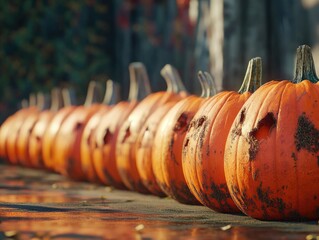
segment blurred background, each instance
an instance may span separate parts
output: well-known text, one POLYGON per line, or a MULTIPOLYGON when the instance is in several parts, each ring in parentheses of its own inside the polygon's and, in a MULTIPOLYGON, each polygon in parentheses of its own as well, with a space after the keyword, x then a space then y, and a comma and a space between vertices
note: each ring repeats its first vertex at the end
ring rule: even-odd
POLYGON ((252 57, 260 56, 263 60, 263 82, 273 79, 288 79, 292 77, 295 51, 298 45, 307 44, 313 48, 314 57, 319 67, 319 0, 163 0, 23 0, 0 0, 0 122, 16 110, 21 100, 28 97, 30 93, 40 91, 49 92, 52 87, 57 86, 61 87, 72 86, 81 102, 85 95, 88 82, 93 79, 111 79, 121 84, 121 93, 124 100, 127 96, 129 87, 128 64, 133 61, 141 61, 146 65, 151 82, 153 91, 165 89, 165 84, 159 73, 161 68, 168 62, 177 68, 188 90, 192 93, 200 93, 196 75, 198 70, 210 71, 214 76, 219 90, 238 90, 248 61, 252 57))

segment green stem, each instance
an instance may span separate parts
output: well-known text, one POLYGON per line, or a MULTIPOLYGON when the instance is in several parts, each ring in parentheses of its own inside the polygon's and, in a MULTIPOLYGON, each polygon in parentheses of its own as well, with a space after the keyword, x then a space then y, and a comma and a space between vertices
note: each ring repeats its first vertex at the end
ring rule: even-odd
POLYGON ((217 93, 216 86, 214 79, 210 73, 206 72, 199 71, 198 74, 198 78, 200 82, 202 90, 201 98, 208 98, 213 96, 217 93))
POLYGON ((294 79, 291 81, 294 83, 299 83, 303 81, 304 80, 308 80, 312 82, 313 83, 317 83, 319 80, 316 74, 313 58, 310 47, 306 45, 302 45, 297 48, 296 57, 295 68, 294 79))
POLYGON ((255 57, 257 58, 254 58, 249 61, 244 80, 243 81, 242 85, 239 90, 238 93, 242 94, 246 92, 250 92, 252 93, 258 89, 261 85, 262 79, 262 61, 260 57, 255 57))

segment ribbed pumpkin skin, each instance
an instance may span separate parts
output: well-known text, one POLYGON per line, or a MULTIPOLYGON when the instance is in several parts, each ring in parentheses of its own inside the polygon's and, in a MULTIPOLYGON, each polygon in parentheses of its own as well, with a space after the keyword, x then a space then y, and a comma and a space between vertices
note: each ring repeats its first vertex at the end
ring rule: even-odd
POLYGON ((80 156, 80 146, 82 133, 86 122, 93 114, 100 110, 101 106, 102 105, 96 104, 88 107, 82 106, 78 106, 75 110, 71 112, 63 122, 57 134, 52 148, 54 163, 55 172, 56 171, 62 174, 70 177, 77 180, 84 180, 85 177, 82 171, 80 156))
POLYGON ((117 166, 121 177, 123 182, 128 189, 142 193, 150 193, 147 189, 143 184, 140 176, 137 169, 136 160, 136 142, 139 134, 145 122, 148 118, 158 107, 163 105, 171 101, 177 101, 181 99, 181 95, 175 93, 167 92, 159 92, 151 94, 141 101, 138 106, 134 109, 128 118, 120 129, 119 134, 117 141, 116 148, 116 156, 117 166))
POLYGON ((50 122, 54 116, 54 112, 49 110, 47 110, 40 113, 39 114, 36 122, 35 123, 29 136, 28 145, 29 161, 31 166, 35 168, 43 168, 44 164, 42 156, 43 142, 43 138, 45 131, 50 123, 50 122))
POLYGON ((95 130, 92 137, 91 147, 92 155, 92 164, 95 171, 99 180, 106 185, 113 186, 117 188, 124 189, 125 187, 119 174, 116 162, 116 144, 120 127, 121 127, 129 115, 137 105, 139 103, 136 101, 128 102, 122 101, 114 106, 107 112, 102 116, 100 121, 95 130))
POLYGON ((74 106, 69 106, 61 109, 57 112, 51 120, 44 133, 42 140, 42 157, 44 164, 45 168, 53 171, 54 169, 54 156, 53 147, 57 133, 58 133, 60 127, 69 114, 77 107, 74 106))
POLYGON ((284 220, 319 219, 319 164, 318 160, 319 152, 319 114, 318 110, 319 94, 319 86, 306 80, 296 84, 286 81, 277 82, 273 81, 264 85, 255 92, 242 107, 233 124, 227 140, 225 154, 225 174, 230 193, 236 204, 244 213, 254 218, 265 220, 284 220))
POLYGON ((17 163, 16 156, 16 148, 15 144, 19 129, 21 126, 23 121, 28 114, 28 113, 33 111, 37 111, 37 107, 31 107, 23 109, 22 109, 10 116, 5 120, 1 126, 0 131, 0 156, 4 158, 7 161, 13 163, 17 163), (12 153, 8 153, 8 152, 8 144, 10 149, 9 149, 12 153), (12 155, 11 158, 7 155, 12 155))
POLYGON ((138 137, 136 144, 136 159, 137 169, 140 176, 141 180, 144 185, 153 195, 160 196, 166 196, 158 185, 154 174, 152 162, 152 150, 154 146, 155 135, 159 124, 162 119, 167 113, 176 103, 174 102, 170 102, 160 107, 148 118, 143 127, 138 137))
POLYGON ((224 150, 229 130, 237 114, 242 106, 251 94, 248 92, 241 94, 234 92, 221 92, 210 99, 200 108, 194 117, 184 140, 183 153, 183 171, 188 186, 194 196, 204 205, 218 212, 233 213, 240 212, 236 206, 231 198, 228 190, 224 173, 224 150))
POLYGON ((202 98, 195 96, 190 96, 180 101, 165 115, 158 127, 154 142, 154 147, 152 153, 152 163, 155 176, 157 183, 165 194, 182 203, 195 204, 199 203, 191 193, 186 183, 183 172, 182 165, 182 154, 183 142, 190 123, 196 112, 205 100, 202 98))
POLYGON ((96 128, 101 120, 102 116, 110 110, 110 107, 106 107, 104 108, 103 108, 97 112, 89 119, 85 125, 81 138, 80 152, 81 158, 81 165, 82 171, 85 177, 85 179, 91 182, 99 182, 97 176, 97 175, 92 163, 92 150, 94 142, 93 140, 94 136, 94 132, 96 128))

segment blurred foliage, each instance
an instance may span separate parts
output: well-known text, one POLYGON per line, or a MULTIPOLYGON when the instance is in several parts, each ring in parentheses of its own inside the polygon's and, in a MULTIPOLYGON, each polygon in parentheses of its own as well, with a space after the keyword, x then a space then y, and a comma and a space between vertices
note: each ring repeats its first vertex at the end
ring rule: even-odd
POLYGON ((100 74, 105 74, 111 71, 112 47, 111 37, 113 28, 112 5, 112 1, 92 0, 83 1, 71 0, 66 1, 58 0, 28 0, 22 1, 14 0, 6 1, 2 0, 0 4, 0 73, 0 79, 1 113, 13 111, 21 99, 26 98, 32 92, 43 91, 47 92, 54 86, 73 86, 80 97, 83 98, 89 80, 100 74))
POLYGON ((98 76, 107 76, 121 83, 123 97, 127 96, 129 86, 128 71, 128 64, 133 61, 142 61, 147 67, 154 90, 165 89, 165 84, 159 74, 160 69, 167 63, 171 63, 179 69, 187 82, 193 78, 194 70, 194 27, 188 17, 189 0, 179 0, 175 1, 161 0, 64 0, 12 0, 8 1, 0 0, 0 108, 2 115, 0 120, 15 110, 20 101, 32 92, 42 91, 49 92, 53 86, 73 86, 82 103, 85 94, 88 81, 98 76))

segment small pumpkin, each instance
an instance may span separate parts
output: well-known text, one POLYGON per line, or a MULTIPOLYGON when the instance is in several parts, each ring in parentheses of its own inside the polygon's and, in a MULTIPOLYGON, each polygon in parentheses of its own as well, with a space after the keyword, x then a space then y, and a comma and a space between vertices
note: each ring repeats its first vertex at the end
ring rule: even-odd
POLYGON ((295 76, 293 80, 271 81, 262 86, 248 99, 239 112, 232 126, 228 136, 225 151, 225 161, 224 166, 227 183, 232 198, 241 211, 254 218, 265 220, 317 220, 319 216, 319 166, 318 162, 319 150, 318 134, 319 124, 318 108, 319 100, 319 90, 318 79, 316 75, 310 47, 304 45, 297 49, 295 76))
POLYGON ((86 180, 93 182, 99 182, 98 179, 97 174, 94 167, 92 163, 92 143, 94 132, 102 117, 105 114, 118 102, 119 98, 119 86, 111 80, 106 81, 106 90, 104 99, 103 104, 110 107, 102 108, 92 116, 89 116, 85 124, 81 138, 80 153, 80 162, 82 170, 86 180))
POLYGON ((30 166, 27 157, 27 148, 28 140, 27 136, 28 136, 36 120, 39 113, 40 112, 48 107, 47 103, 47 99, 43 93, 39 93, 36 95, 37 107, 31 107, 17 118, 14 119, 14 123, 12 126, 11 132, 8 136, 6 142, 7 157, 10 163, 26 165, 24 166, 30 166))
POLYGON ((183 145, 183 159, 182 163, 184 176, 187 184, 190 190, 200 203, 218 212, 231 213, 240 212, 231 198, 228 190, 224 173, 224 150, 229 130, 237 114, 243 105, 251 95, 261 84, 261 58, 255 58, 249 61, 247 71, 242 86, 238 92, 232 91, 222 91, 211 98, 201 106, 190 123, 183 145))
POLYGON ((59 128, 54 140, 52 147, 53 159, 55 171, 56 171, 63 175, 67 176, 76 180, 84 180, 85 177, 82 171, 80 160, 80 141, 83 130, 87 119, 102 108, 107 106, 98 103, 100 90, 99 86, 96 81, 91 81, 89 85, 87 98, 84 105, 78 106, 70 113, 66 117, 59 128))
POLYGON ((119 172, 123 182, 128 189, 140 192, 141 193, 147 193, 149 192, 142 182, 137 169, 136 160, 136 142, 139 134, 149 116, 159 107, 169 102, 178 102, 185 94, 185 89, 179 78, 172 77, 174 78, 165 78, 168 87, 166 91, 162 91, 150 94, 138 104, 138 105, 132 112, 122 126, 119 132, 119 135, 116 146, 116 159, 119 172))
POLYGON ((191 193, 187 185, 183 174, 182 163, 182 153, 183 141, 190 123, 198 108, 210 97, 215 93, 215 89, 211 85, 207 88, 207 83, 203 82, 202 86, 206 85, 203 89, 203 93, 201 97, 193 95, 189 96, 175 104, 165 116, 160 123, 157 129, 152 150, 152 164, 155 177, 158 185, 165 194, 182 203, 195 204, 199 203, 191 193))
POLYGON ((47 170, 54 171, 54 154, 53 147, 55 140, 57 134, 61 125, 62 125, 64 121, 71 112, 76 109, 75 103, 76 105, 75 95, 73 91, 69 89, 65 88, 66 89, 62 89, 62 95, 63 103, 64 107, 57 112, 56 112, 46 128, 42 138, 42 158, 44 166, 47 170))
POLYGON ((125 187, 120 177, 116 163, 116 156, 115 152, 118 135, 120 128, 129 115, 142 99, 144 99, 151 91, 149 82, 145 67, 141 62, 134 62, 129 65, 130 81, 130 88, 128 100, 119 102, 101 117, 100 121, 92 135, 90 143, 92 154, 92 164, 99 181, 106 185, 113 186, 117 188, 124 189, 125 187))
POLYGON ((7 145, 7 138, 11 135, 12 137, 12 134, 16 135, 15 131, 18 131, 18 126, 23 123, 22 122, 25 117, 31 109, 36 109, 36 98, 35 94, 30 94, 29 101, 24 99, 21 103, 22 108, 6 119, 2 124, 0 130, 0 157, 9 162, 8 160, 7 145), (20 120, 20 124, 18 123, 20 120))
POLYGON ((61 92, 58 88, 54 88, 51 93, 51 105, 50 109, 44 110, 38 114, 37 119, 32 128, 28 137, 27 148, 28 161, 32 167, 37 168, 43 168, 44 164, 42 156, 42 141, 45 131, 54 115, 62 106, 62 99, 61 92))

